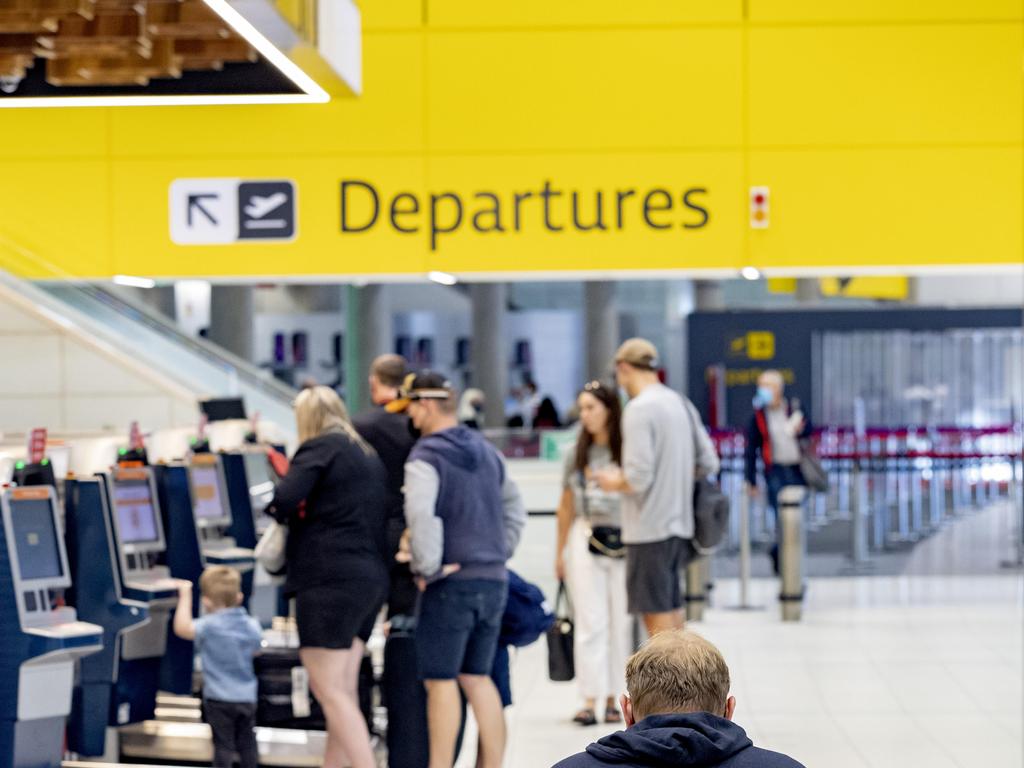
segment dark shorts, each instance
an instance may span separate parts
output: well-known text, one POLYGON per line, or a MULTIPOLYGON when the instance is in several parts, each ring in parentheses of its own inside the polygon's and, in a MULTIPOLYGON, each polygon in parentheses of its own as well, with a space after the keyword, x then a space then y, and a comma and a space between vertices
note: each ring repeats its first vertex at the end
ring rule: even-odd
POLYGON ((444 680, 456 678, 459 674, 482 675, 489 676, 492 670, 507 597, 507 582, 501 581, 472 579, 460 580, 448 578, 430 585, 420 597, 415 637, 419 678, 426 680, 444 680))
POLYGON ((681 582, 683 569, 699 556, 690 540, 674 537, 663 541, 626 545, 627 559, 627 598, 629 612, 635 614, 665 613, 681 609, 685 605, 681 582))
POLYGON ((349 649, 355 636, 365 643, 371 635, 377 615, 385 600, 388 586, 385 580, 349 580, 343 584, 326 586, 312 587, 299 591, 295 596, 296 621, 300 646, 306 648, 349 649))

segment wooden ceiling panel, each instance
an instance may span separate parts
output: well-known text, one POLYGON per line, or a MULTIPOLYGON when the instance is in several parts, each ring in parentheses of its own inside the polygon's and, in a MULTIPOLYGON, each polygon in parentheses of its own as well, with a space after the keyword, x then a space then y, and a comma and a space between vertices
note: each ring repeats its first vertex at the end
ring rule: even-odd
POLYGON ((178 78, 184 70, 220 70, 227 62, 255 62, 258 58, 256 52, 201 0, 0 0, 0 76, 5 92, 22 79, 39 58, 46 61, 46 81, 55 86, 90 86, 145 85, 153 78, 178 78))

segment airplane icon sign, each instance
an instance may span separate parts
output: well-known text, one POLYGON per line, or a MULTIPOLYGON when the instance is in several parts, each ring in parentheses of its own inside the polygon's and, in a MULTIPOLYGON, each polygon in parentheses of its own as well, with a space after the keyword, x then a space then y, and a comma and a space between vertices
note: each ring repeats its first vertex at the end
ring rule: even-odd
POLYGON ((251 181, 234 178, 189 178, 173 180, 169 192, 169 219, 171 240, 179 245, 203 245, 228 244, 251 240, 276 241, 288 241, 296 238, 296 192, 294 183, 289 180, 269 180, 251 181))
POLYGON ((254 219, 260 219, 282 205, 288 200, 288 196, 284 193, 279 192, 267 197, 253 196, 249 204, 245 206, 245 214, 254 219))

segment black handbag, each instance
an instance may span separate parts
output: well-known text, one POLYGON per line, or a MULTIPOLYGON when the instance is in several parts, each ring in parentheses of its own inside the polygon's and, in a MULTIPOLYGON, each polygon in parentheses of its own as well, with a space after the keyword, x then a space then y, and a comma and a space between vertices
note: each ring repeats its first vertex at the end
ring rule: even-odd
POLYGON ((549 678, 556 682, 564 682, 573 680, 575 675, 574 660, 574 625, 570 616, 571 606, 566 587, 564 582, 560 582, 555 605, 555 622, 546 634, 548 649, 548 666, 549 678), (568 612, 564 611, 563 604, 568 607, 568 612))
POLYGON ((621 528, 613 526, 590 526, 590 519, 589 506, 587 501, 586 480, 583 472, 578 470, 578 477, 581 487, 581 500, 585 519, 590 527, 590 534, 588 540, 588 551, 595 555, 604 556, 619 559, 625 557, 626 551, 621 535, 621 528))
MULTIPOLYGON (((695 478, 693 496, 694 526, 694 544, 700 554, 707 554, 714 550, 722 541, 728 529, 730 509, 729 499, 721 490, 719 486, 706 477, 695 478)), ((694 444, 695 460, 700 451, 700 444, 697 430, 704 428, 693 416, 692 405, 687 401, 684 405, 690 420, 694 444)))

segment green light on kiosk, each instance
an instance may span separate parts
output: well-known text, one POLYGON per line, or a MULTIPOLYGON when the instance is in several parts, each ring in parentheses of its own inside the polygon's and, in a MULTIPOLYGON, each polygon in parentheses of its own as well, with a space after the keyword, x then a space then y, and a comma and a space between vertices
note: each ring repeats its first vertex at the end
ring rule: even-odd
POLYGON ((118 455, 123 456, 127 454, 127 449, 123 448, 122 448, 118 450, 118 455))
POLYGON ((21 461, 17 461, 15 465, 15 469, 20 470, 25 468, 25 462, 21 461))
POLYGON ((49 460, 45 458, 40 462, 41 466, 46 466, 49 464, 49 460))

